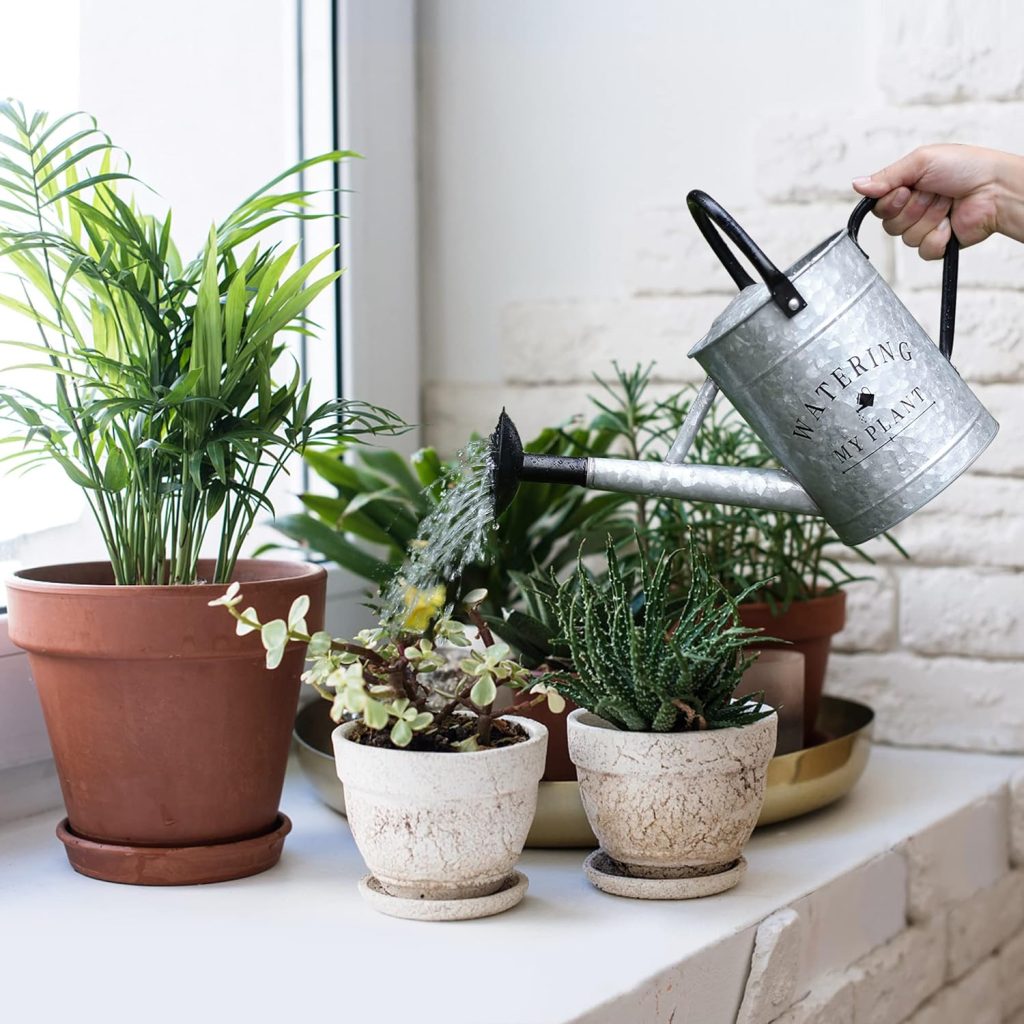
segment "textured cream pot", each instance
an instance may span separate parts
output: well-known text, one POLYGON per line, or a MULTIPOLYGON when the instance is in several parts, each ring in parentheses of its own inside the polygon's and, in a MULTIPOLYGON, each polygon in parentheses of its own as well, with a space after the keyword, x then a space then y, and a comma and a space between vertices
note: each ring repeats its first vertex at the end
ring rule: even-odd
POLYGON ((777 717, 776 713, 748 727, 683 733, 624 732, 593 714, 579 708, 568 717, 569 755, 578 769, 582 800, 589 821, 604 851, 636 877, 675 878, 709 874, 724 870, 739 858, 756 824, 764 798, 767 768, 776 744, 777 717))
POLYGON ((367 867, 389 893, 404 898, 455 899, 485 896, 497 891, 513 870, 521 854, 536 808, 538 785, 544 769, 548 730, 541 724, 524 718, 510 717, 526 731, 530 739, 508 747, 469 753, 440 753, 374 748, 347 739, 357 723, 345 723, 332 732, 338 774, 345 787, 347 814, 355 841, 367 867))

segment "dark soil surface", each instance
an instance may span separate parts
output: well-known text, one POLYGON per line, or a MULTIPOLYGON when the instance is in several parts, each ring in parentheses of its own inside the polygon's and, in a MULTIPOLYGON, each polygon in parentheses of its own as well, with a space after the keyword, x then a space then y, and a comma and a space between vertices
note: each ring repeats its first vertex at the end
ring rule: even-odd
MULTIPOLYGON (((461 716, 450 720, 443 727, 426 734, 421 733, 415 734, 410 744, 404 748, 397 748, 391 743, 388 729, 372 730, 360 725, 352 732, 351 737, 354 742, 375 747, 431 752, 459 752, 454 745, 475 733, 477 722, 475 717, 461 716)), ((486 750, 513 745, 528 739, 528 735, 522 727, 505 719, 498 718, 492 721, 490 742, 486 750)))

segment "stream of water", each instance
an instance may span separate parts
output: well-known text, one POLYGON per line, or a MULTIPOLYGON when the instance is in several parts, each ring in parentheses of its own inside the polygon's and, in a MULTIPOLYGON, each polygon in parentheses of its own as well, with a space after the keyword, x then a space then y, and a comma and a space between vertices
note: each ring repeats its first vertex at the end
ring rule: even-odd
POLYGON ((404 619, 407 608, 407 595, 411 589, 424 594, 457 578, 467 566, 484 558, 489 532, 494 528, 493 501, 490 483, 491 464, 488 440, 480 439, 469 444, 459 453, 461 468, 458 480, 445 491, 439 503, 423 520, 407 561, 383 591, 382 621, 393 622, 404 619))

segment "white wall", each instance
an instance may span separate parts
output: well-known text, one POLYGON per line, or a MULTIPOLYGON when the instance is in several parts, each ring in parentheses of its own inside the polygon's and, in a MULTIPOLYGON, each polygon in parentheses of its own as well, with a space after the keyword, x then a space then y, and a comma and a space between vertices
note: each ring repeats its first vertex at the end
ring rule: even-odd
MULTIPOLYGON (((709 255, 683 206, 687 190, 701 186, 729 207, 777 262, 784 265, 843 224, 856 199, 848 184, 920 143, 949 139, 1024 151, 1024 7, 995 0, 807 2, 642 2, 424 0, 420 7, 422 292, 427 437, 449 450, 492 425, 503 403, 525 433, 585 409, 591 372, 608 373, 613 357, 625 364, 655 359, 661 388, 700 378, 684 354, 728 300, 730 281, 709 255)), ((878 544, 877 581, 850 588, 850 623, 831 668, 830 689, 869 701, 879 712, 879 736, 896 742, 1024 750, 1024 580, 1024 247, 998 239, 962 255, 957 366, 1003 425, 999 439, 958 485, 896 531, 916 557, 905 565, 878 544)), ((937 326, 939 271, 870 225, 861 236, 876 262, 930 331, 937 326)))
MULTIPOLYGON (((436 430, 460 413, 442 408, 455 393, 438 398, 437 382, 460 385, 459 397, 473 401, 467 421, 481 429, 493 419, 508 372, 503 356, 502 320, 512 306, 546 301, 627 299, 639 221, 653 209, 680 204, 689 188, 702 187, 732 206, 750 205, 758 196, 755 136, 764 117, 795 113, 808 106, 866 108, 877 95, 870 58, 874 36, 859 4, 824 4, 811 0, 764 4, 732 0, 711 4, 647 0, 638 3, 531 0, 510 4, 484 0, 426 0, 420 6, 423 313, 427 395, 433 399, 427 427, 436 430)), ((679 373, 686 359, 681 341, 679 350, 662 354, 667 368, 679 373)), ((617 353, 626 360, 642 354, 646 340, 637 338, 637 351, 617 353)), ((606 364, 580 366, 580 380, 606 364)))

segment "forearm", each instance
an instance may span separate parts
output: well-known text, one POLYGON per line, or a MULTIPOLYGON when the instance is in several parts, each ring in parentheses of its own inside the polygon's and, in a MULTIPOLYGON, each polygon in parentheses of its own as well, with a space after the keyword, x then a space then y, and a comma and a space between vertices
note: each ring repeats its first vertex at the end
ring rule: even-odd
POLYGON ((996 200, 998 229, 1001 233, 1024 243, 1024 156, 1007 153, 998 153, 996 174, 997 192, 996 200))

